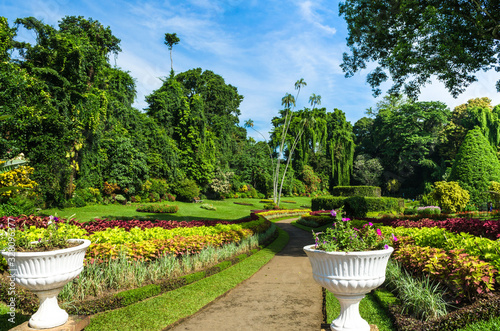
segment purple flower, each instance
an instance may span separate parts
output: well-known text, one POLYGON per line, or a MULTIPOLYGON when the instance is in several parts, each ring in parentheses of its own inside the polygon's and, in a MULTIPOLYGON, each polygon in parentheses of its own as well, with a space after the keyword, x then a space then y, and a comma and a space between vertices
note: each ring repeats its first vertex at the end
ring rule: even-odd
POLYGON ((335 210, 331 210, 331 212, 330 212, 332 217, 336 217, 337 214, 335 210))
POLYGON ((373 223, 369 222, 368 224, 369 226, 373 226, 373 223))
POLYGON ((342 221, 347 222, 345 221, 350 221, 350 218, 342 218, 342 221))
POLYGON ((356 228, 352 228, 356 231, 358 231, 360 230, 356 228))
POLYGON ((385 245, 384 246, 385 249, 389 249, 389 247, 387 244, 385 245))
POLYGON ((392 237, 395 242, 399 240, 397 238, 392 232, 392 237))
POLYGON ((378 229, 376 230, 377 234, 377 235, 381 236, 382 234, 380 229, 378 229))

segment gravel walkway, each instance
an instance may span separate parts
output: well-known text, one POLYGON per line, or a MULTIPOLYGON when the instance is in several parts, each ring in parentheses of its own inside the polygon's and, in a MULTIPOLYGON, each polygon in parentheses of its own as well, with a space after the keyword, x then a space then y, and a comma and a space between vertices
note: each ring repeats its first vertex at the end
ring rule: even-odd
POLYGON ((276 224, 290 234, 290 241, 283 250, 251 277, 224 295, 203 308, 198 312, 167 330, 182 331, 190 330, 203 331, 248 330, 254 331, 288 330, 315 331, 321 329, 322 315, 322 294, 321 287, 314 282, 309 261, 302 249, 305 245, 313 243, 312 234, 290 225, 292 219, 277 222, 276 224))

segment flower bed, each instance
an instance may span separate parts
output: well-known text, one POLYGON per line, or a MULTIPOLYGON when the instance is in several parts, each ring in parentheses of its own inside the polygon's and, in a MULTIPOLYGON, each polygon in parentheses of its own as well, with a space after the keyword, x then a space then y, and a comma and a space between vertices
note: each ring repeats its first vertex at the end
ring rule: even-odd
MULTIPOLYGON (((248 217, 243 219, 234 221, 206 220, 188 222, 170 221, 142 221, 98 220, 94 222, 82 223, 72 220, 66 221, 59 219, 54 219, 58 227, 57 232, 68 238, 89 238, 92 243, 86 256, 86 263, 95 261, 104 262, 119 255, 122 250, 129 258, 150 260, 166 254, 173 254, 177 256, 196 253, 208 246, 219 247, 228 243, 235 243, 255 234, 265 232, 269 227, 271 223, 263 218, 248 217)), ((43 237, 47 229, 49 218, 31 216, 33 217, 5 218, 0 219, 0 233, 6 233, 7 226, 18 226, 21 230, 16 232, 16 237, 23 238, 27 241, 35 241, 43 237)), ((8 236, 4 235, 0 237, 0 250, 7 246, 8 236)), ((5 258, 0 258, 0 271, 7 269, 5 258)))
POLYGON ((427 218, 412 217, 414 218, 401 219, 387 218, 378 219, 370 218, 364 218, 364 220, 374 222, 381 223, 387 226, 396 227, 407 227, 423 228, 425 227, 430 228, 435 227, 445 229, 451 232, 458 233, 468 233, 475 236, 483 237, 495 240, 500 238, 500 220, 485 220, 470 218, 447 218, 442 220, 438 220, 427 218))

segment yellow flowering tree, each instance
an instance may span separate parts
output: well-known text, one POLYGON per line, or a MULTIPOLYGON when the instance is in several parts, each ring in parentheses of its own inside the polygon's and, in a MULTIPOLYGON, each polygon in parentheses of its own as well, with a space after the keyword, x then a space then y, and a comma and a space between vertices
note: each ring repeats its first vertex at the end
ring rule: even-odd
MULTIPOLYGON (((34 195, 34 190, 38 185, 35 181, 30 178, 34 171, 33 167, 22 165, 4 172, 0 173, 0 197, 12 197, 18 189, 30 189, 28 195, 34 195)), ((0 160, 0 167, 2 167, 8 162, 0 160)))

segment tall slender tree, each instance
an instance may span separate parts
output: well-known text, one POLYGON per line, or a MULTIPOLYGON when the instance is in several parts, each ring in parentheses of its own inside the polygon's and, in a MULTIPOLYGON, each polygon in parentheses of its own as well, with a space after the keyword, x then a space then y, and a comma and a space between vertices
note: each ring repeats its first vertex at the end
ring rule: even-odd
POLYGON ((165 39, 164 43, 167 45, 170 52, 171 68, 170 76, 172 77, 174 76, 173 63, 172 54, 173 46, 179 43, 181 38, 177 37, 176 33, 166 33, 165 35, 165 39))

